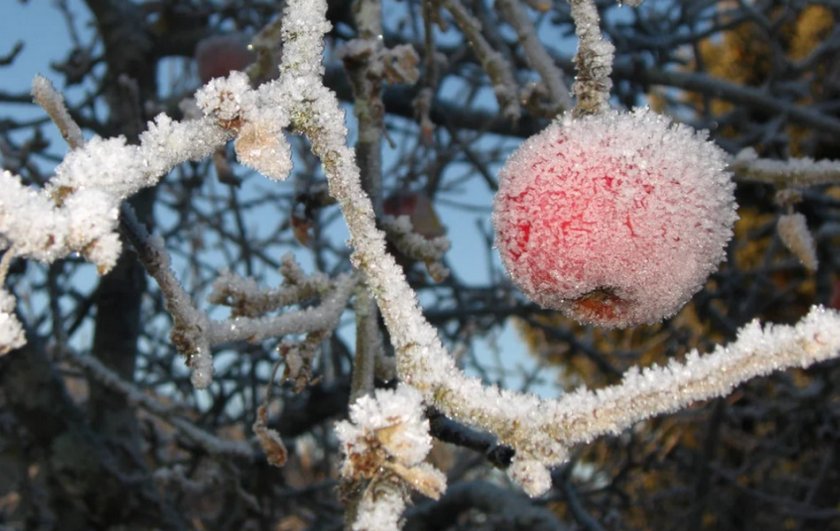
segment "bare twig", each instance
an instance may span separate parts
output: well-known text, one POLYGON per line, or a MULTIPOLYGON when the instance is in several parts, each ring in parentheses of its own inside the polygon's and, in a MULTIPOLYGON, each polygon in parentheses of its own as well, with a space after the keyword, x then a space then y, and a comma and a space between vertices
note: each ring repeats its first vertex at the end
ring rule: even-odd
POLYGON ((58 128, 62 136, 72 149, 80 147, 84 144, 84 139, 80 128, 70 115, 65 105, 63 96, 55 89, 51 82, 42 76, 38 75, 33 79, 32 90, 32 96, 34 101, 46 111, 58 128))
POLYGON ((482 34, 480 24, 469 12, 459 0, 444 0, 443 5, 448 9, 463 32, 491 81, 502 113, 507 119, 514 121, 518 119, 521 111, 519 106, 517 85, 514 75, 510 66, 501 54, 492 48, 482 34))
POLYGON ((563 74, 538 38, 536 28, 529 18, 525 10, 518 0, 500 0, 496 4, 507 20, 514 28, 525 53, 526 60, 531 67, 539 73, 548 91, 555 114, 571 108, 573 104, 569 90, 563 79, 563 74))

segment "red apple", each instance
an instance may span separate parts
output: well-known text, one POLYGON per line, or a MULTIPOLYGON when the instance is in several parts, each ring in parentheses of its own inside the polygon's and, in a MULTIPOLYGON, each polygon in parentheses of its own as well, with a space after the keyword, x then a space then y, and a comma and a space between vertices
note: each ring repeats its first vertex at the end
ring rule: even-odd
POLYGON ((255 56, 248 46, 248 38, 239 33, 211 36, 200 40, 195 49, 195 59, 197 63, 199 78, 203 84, 214 78, 227 76, 231 71, 242 71, 255 60, 255 56))
POLYGON ((733 184, 726 170, 726 155, 703 135, 644 109, 629 113, 612 112, 580 118, 565 117, 522 144, 508 160, 502 170, 493 212, 497 248, 513 281, 531 300, 544 307, 556 309, 581 322, 610 327, 623 327, 655 322, 674 314, 698 290, 723 258, 736 216, 733 184))

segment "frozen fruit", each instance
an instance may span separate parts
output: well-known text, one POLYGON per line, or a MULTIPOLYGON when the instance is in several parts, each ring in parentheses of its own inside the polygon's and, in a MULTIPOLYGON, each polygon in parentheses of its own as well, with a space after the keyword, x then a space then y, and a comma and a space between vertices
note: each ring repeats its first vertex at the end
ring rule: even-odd
POLYGON ((255 56, 248 46, 247 39, 244 35, 238 34, 216 35, 202 39, 197 45, 195 51, 195 58, 197 65, 199 78, 203 84, 214 78, 227 76, 231 71, 242 71, 255 60, 255 56))
POLYGON ((560 310, 578 321, 610 327, 623 327, 658 321, 674 314, 698 290, 724 257, 724 250, 737 218, 733 184, 726 168, 726 154, 702 134, 643 108, 628 114, 614 111, 580 118, 563 117, 542 132, 525 141, 510 157, 501 171, 493 215, 497 248, 514 283, 537 305, 560 310))

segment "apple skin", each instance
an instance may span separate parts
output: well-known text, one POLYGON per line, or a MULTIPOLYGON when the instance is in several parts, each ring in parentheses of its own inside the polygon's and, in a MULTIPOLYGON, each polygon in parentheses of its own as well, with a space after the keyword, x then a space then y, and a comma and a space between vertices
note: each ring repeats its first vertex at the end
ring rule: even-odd
POLYGON ((699 290, 721 261, 737 215, 732 182, 725 153, 702 134, 643 108, 630 113, 613 111, 581 118, 563 117, 519 146, 502 168, 493 213, 496 246, 512 280, 527 297, 542 307, 559 310, 579 322, 614 328, 657 322, 674 314, 699 290))

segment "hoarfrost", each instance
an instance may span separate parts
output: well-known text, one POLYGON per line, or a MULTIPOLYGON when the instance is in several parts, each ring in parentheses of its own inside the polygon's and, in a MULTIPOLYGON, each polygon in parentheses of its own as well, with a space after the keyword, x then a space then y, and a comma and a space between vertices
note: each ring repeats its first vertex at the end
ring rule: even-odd
POLYGON ((416 389, 401 383, 396 390, 380 389, 373 395, 362 396, 350 406, 350 420, 336 424, 336 431, 344 456, 340 474, 346 479, 356 480, 361 478, 371 481, 359 503, 356 520, 352 526, 353 530, 397 529, 400 516, 405 506, 408 486, 436 500, 446 487, 446 478, 442 473, 424 461, 431 448, 432 440, 429 434, 429 421, 424 417, 422 396, 416 389))
POLYGON ((552 482, 549 470, 540 461, 517 458, 515 457, 507 472, 510 478, 516 483, 521 486, 526 493, 532 497, 538 496, 548 491, 551 487, 552 482))

